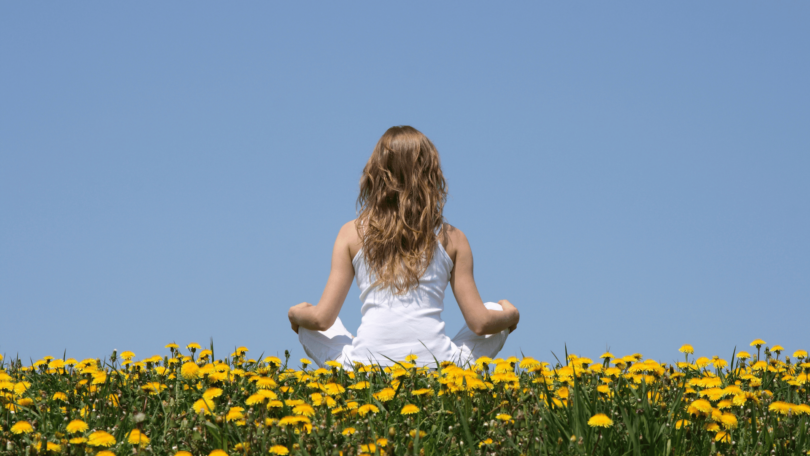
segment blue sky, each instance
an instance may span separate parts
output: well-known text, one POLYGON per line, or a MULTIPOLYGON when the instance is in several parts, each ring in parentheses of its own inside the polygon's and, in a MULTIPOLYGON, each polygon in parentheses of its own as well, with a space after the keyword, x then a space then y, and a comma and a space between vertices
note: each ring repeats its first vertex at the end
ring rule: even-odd
MULTIPOLYGON (((286 319, 287 307, 302 301, 317 303, 328 275, 332 244, 341 225, 354 217, 359 175, 377 139, 390 125, 413 125, 431 138, 439 149, 450 193, 445 216, 468 235, 474 251, 476 280, 484 300, 510 299, 521 311, 521 322, 502 350, 504 355, 524 353, 549 362, 564 351, 597 358, 607 347, 619 356, 638 352, 666 363, 680 358, 677 348, 691 342, 698 355, 726 357, 758 337, 792 351, 806 348, 810 295, 810 31, 810 5, 806 2, 645 2, 397 3, 165 2, 3 2, 0 12, 0 354, 36 359, 43 356, 102 357, 113 349, 134 351, 138 358, 167 353, 164 344, 213 341, 221 356, 244 344, 253 356, 291 352, 295 359, 304 355, 286 319)), ((340 314, 352 332, 360 322, 359 292, 354 285, 340 314)), ((451 337, 464 322, 449 289, 444 317, 451 337)))

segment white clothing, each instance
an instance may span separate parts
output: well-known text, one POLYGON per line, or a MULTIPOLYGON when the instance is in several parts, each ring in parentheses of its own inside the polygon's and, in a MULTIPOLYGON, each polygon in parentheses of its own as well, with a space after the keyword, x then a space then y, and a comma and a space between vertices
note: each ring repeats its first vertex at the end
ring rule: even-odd
MULTIPOLYGON (((351 369, 353 361, 389 366, 411 354, 418 355, 415 365, 436 367, 436 361, 450 360, 460 365, 483 356, 494 357, 501 350, 509 333, 508 328, 496 334, 479 336, 472 332, 465 324, 454 338, 450 339, 445 333, 445 324, 441 318, 445 290, 454 264, 441 243, 437 241, 437 246, 432 259, 416 288, 398 296, 373 284, 374 280, 370 275, 361 250, 356 255, 352 261, 360 293, 362 319, 355 338, 344 326, 339 317, 327 331, 317 331, 299 327, 299 339, 309 357, 322 368, 327 360, 340 361, 346 369, 351 369)), ((493 302, 488 302, 484 305, 489 309, 503 311, 502 306, 493 302)))

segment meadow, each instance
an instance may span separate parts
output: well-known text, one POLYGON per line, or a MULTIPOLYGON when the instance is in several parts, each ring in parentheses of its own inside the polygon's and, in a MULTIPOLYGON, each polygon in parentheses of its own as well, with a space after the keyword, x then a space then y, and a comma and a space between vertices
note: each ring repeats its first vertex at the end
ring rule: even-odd
POLYGON ((305 358, 298 361, 273 356, 250 358, 247 347, 239 347, 227 357, 216 358, 213 346, 168 344, 165 354, 137 360, 134 352, 113 352, 108 359, 74 359, 46 357, 26 366, 20 359, 0 359, 0 453, 19 455, 116 455, 231 456, 252 454, 301 455, 428 455, 432 454, 531 455, 810 455, 808 384, 810 361, 805 350, 788 351, 756 339, 746 351, 734 351, 730 359, 696 357, 690 344, 679 347, 683 361, 671 364, 660 363, 637 354, 619 357, 607 352, 594 359, 563 353, 551 363, 530 358, 480 359, 465 366, 435 362, 435 368, 417 367, 412 356, 390 367, 356 364, 349 370, 334 362, 320 369, 305 358))

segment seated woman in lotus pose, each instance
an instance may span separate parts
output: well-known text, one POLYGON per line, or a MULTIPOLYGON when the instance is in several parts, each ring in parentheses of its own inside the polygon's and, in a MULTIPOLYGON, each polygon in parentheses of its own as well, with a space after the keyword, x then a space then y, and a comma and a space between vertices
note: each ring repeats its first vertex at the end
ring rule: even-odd
POLYGON ((287 316, 307 354, 322 368, 328 360, 335 360, 351 370, 353 362, 388 366, 416 354, 416 365, 425 366, 448 360, 461 365, 483 356, 495 357, 519 321, 519 312, 508 300, 483 303, 474 281, 472 252, 466 237, 459 229, 443 222, 443 210, 447 193, 438 153, 432 142, 418 130, 408 126, 391 127, 379 140, 362 174, 358 202, 361 210, 357 219, 347 223, 340 229, 333 250, 331 271, 323 294, 317 306, 304 302, 290 308, 287 316), (362 319, 355 338, 343 325, 338 315, 355 276, 360 292, 362 319), (441 317, 445 290, 449 281, 466 323, 453 339, 445 335, 445 325, 441 317))

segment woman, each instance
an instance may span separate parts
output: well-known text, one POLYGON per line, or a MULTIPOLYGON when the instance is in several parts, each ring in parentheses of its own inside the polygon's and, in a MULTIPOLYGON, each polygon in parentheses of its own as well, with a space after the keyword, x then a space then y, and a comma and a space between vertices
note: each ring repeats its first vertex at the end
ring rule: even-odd
POLYGON ((473 275, 473 256, 468 242, 461 230, 443 222, 443 210, 447 193, 438 153, 431 141, 419 131, 408 125, 388 129, 378 142, 362 174, 358 202, 361 209, 357 219, 347 223, 340 230, 333 251, 331 271, 323 294, 317 306, 304 302, 290 308, 288 318, 307 354, 322 368, 327 360, 336 360, 349 369, 354 361, 387 366, 403 360, 409 355, 416 355, 415 364, 422 366, 448 360, 463 364, 483 356, 494 357, 501 349, 509 333, 516 329, 520 313, 508 300, 483 303, 476 287, 473 275), (355 276, 360 290, 362 321, 354 338, 343 325, 338 315, 355 276), (466 323, 452 340, 446 335, 441 315, 445 290, 449 281, 466 323))

